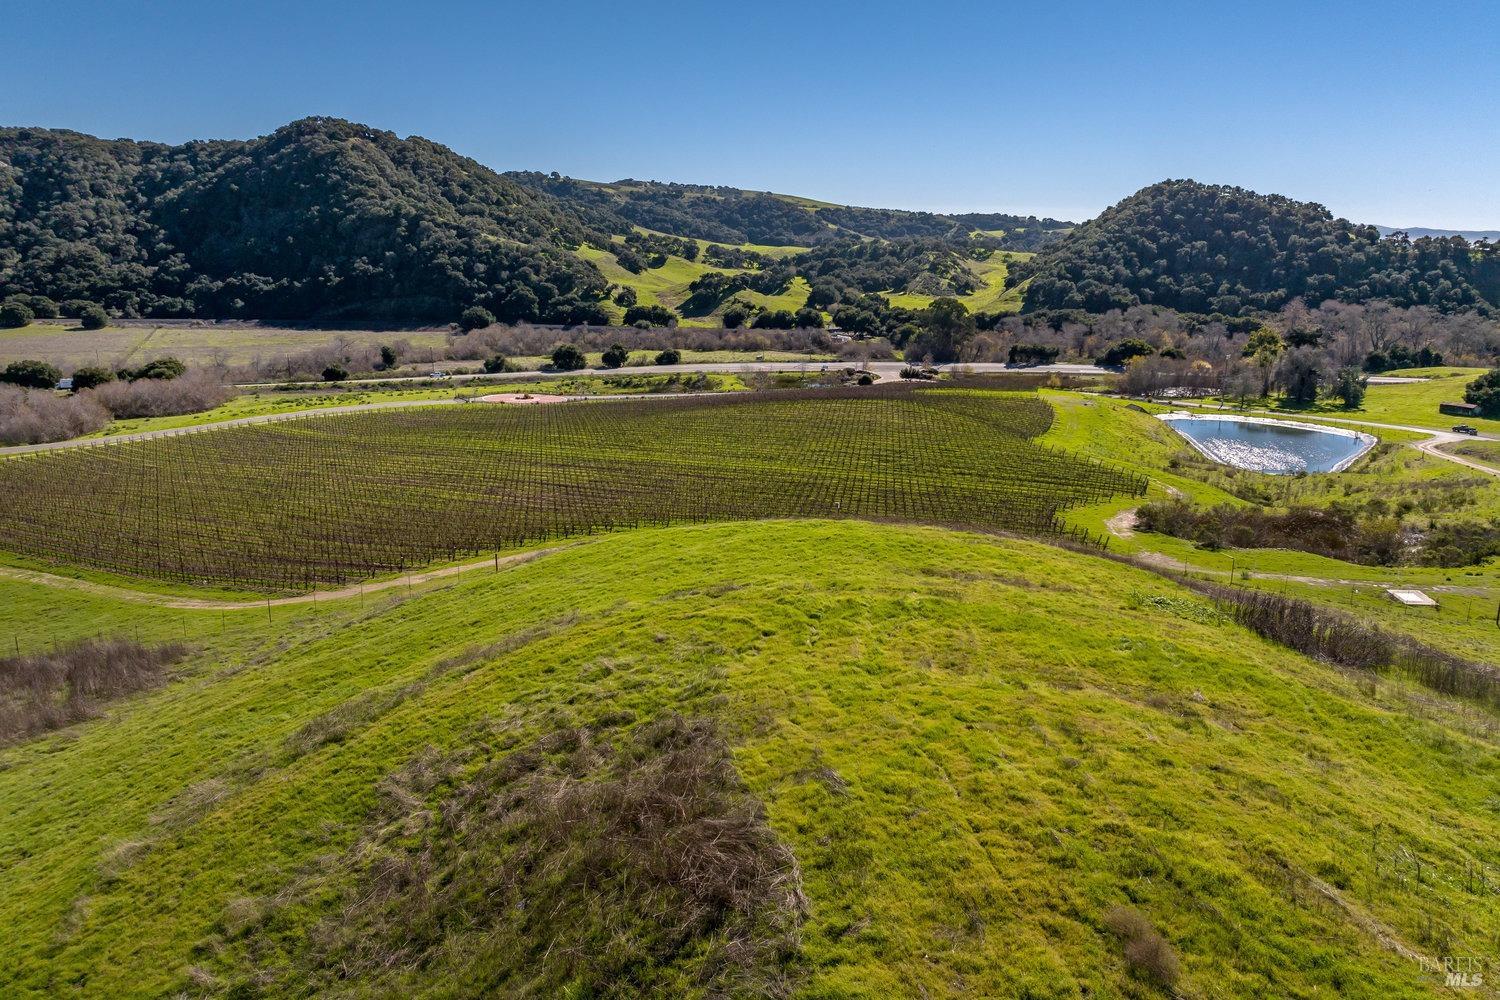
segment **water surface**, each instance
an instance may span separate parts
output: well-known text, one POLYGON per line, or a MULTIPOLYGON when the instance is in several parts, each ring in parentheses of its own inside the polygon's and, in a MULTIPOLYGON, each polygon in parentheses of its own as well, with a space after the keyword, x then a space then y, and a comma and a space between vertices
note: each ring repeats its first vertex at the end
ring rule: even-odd
POLYGON ((1196 449, 1213 461, 1257 472, 1285 475, 1307 472, 1333 472, 1345 468, 1372 446, 1375 440, 1372 436, 1339 428, 1324 428, 1254 418, 1209 416, 1175 413, 1160 417, 1190 441, 1196 449))

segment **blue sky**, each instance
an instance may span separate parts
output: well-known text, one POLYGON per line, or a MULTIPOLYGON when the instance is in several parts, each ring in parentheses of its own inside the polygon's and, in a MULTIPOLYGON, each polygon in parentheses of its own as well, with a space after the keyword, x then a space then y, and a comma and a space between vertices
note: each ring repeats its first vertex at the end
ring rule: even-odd
POLYGON ((437 140, 498 169, 542 169, 593 179, 644 178, 726 184, 882 207, 1033 212, 1081 220, 1156 179, 1188 177, 1314 200, 1360 222, 1473 229, 1500 227, 1500 3, 1065 3, 686 3, 629 2, 236 3, 27 0, 9 12, 0 122, 166 141, 259 135, 293 118, 322 113, 437 140))

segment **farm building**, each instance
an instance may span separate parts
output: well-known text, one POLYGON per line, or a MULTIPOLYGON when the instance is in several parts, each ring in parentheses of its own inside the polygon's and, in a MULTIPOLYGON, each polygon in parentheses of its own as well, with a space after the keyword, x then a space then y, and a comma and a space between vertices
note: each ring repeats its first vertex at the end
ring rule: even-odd
POLYGON ((1476 404, 1457 402, 1443 402, 1439 404, 1439 409, 1442 414, 1458 416, 1476 417, 1480 415, 1480 407, 1476 404))

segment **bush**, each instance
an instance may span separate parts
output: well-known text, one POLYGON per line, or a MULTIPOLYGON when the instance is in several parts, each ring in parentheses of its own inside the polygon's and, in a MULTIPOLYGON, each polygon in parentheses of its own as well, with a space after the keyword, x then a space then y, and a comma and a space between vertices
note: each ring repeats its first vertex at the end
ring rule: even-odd
POLYGON ((104 328, 108 325, 110 317, 102 307, 96 304, 88 303, 79 310, 79 320, 82 328, 91 330, 104 328))
POLYGON ((115 381, 117 375, 109 369, 101 366, 87 366, 74 370, 72 377, 72 389, 76 392, 87 389, 95 388, 106 383, 115 381))
POLYGON ((819 310, 805 307, 796 311, 794 315, 794 323, 796 328, 822 328, 825 324, 824 317, 819 310))
POLYGON ((398 364, 399 358, 399 353, 396 347, 392 345, 382 345, 379 350, 380 360, 379 364, 382 370, 393 368, 398 364))
POLYGON ((128 382, 109 382, 79 396, 96 402, 118 418, 177 415, 204 411, 223 404, 236 395, 232 388, 224 386, 206 372, 196 372, 178 379, 144 379, 128 382))
POLYGON ((340 382, 348 379, 350 374, 346 367, 340 364, 334 364, 325 368, 322 373, 322 379, 326 382, 340 382))
POLYGON ((869 373, 863 373, 858 376, 857 383, 860 386, 869 386, 874 384, 874 379, 869 373))
POLYGON ((6 300, 0 307, 0 328, 20 328, 29 325, 35 317, 34 313, 30 307, 24 303, 16 300, 6 300))
POLYGON ((166 356, 154 360, 139 368, 122 372, 123 377, 131 381, 143 379, 152 380, 170 380, 178 378, 185 374, 187 367, 181 360, 170 356, 166 356))
POLYGON ((655 356, 654 363, 660 366, 667 366, 680 364, 681 356, 678 350, 669 348, 660 352, 655 356))
POLYGON ((496 354, 484 360, 483 367, 485 373, 492 374, 506 372, 507 360, 505 356, 501 354, 496 354))
POLYGON ((1050 364, 1055 361, 1060 352, 1060 348, 1034 344, 1015 344, 1010 347, 1008 353, 1008 363, 1014 365, 1050 364))
POLYGON ((1155 350, 1143 340, 1132 338, 1120 342, 1109 348, 1098 360, 1099 365, 1105 367, 1122 367, 1134 358, 1154 354, 1155 350))
POLYGON ((29 445, 69 439, 103 429, 110 421, 110 413, 91 398, 77 396, 59 397, 50 392, 28 390, 9 385, 0 385, 0 445, 29 445))
POLYGON ((752 322, 752 328, 759 329, 792 329, 797 327, 797 320, 793 313, 784 310, 770 310, 759 313, 752 322))
POLYGON ((1126 963, 1133 974, 1163 987, 1172 987, 1180 976, 1180 964, 1172 947, 1155 929, 1144 915, 1129 906, 1115 906, 1104 916, 1104 924, 1122 941, 1126 963))
POLYGON ((62 377, 60 370, 51 364, 37 360, 21 360, 9 363, 0 375, 0 382, 27 388, 40 389, 54 389, 62 377))
POLYGON ((1343 367, 1336 372, 1332 389, 1333 395, 1340 399, 1345 409, 1356 409, 1361 406, 1365 397, 1368 381, 1357 368, 1343 367))
POLYGON ((659 305, 636 305, 627 309, 624 315, 624 324, 629 325, 634 325, 642 321, 653 327, 662 326, 676 326, 678 319, 677 315, 671 310, 659 305))
POLYGON ((622 367, 629 358, 629 352, 624 346, 616 343, 603 352, 602 361, 604 367, 614 369, 622 367))
POLYGON ((102 704, 160 684, 166 679, 166 667, 185 656, 187 649, 179 645, 148 647, 127 638, 85 640, 49 653, 10 657, 0 660, 0 744, 10 743, 99 715, 102 704))
POLYGON ((1464 396, 1465 401, 1479 406, 1482 415, 1491 418, 1500 418, 1500 368, 1496 368, 1478 377, 1467 385, 1464 396))
POLYGON ((474 306, 463 311, 459 321, 460 328, 467 333, 473 330, 487 327, 493 325, 496 320, 494 315, 485 308, 474 306))
POLYGON ((10 300, 18 301, 30 308, 36 318, 56 318, 59 314, 58 305, 50 298, 43 295, 16 295, 10 297, 10 300))
POLYGON ((627 286, 621 288, 617 293, 614 298, 615 303, 625 308, 631 307, 637 305, 637 294, 633 288, 627 286))
POLYGON ((725 329, 737 329, 743 326, 745 322, 749 317, 749 312, 743 306, 735 305, 725 310, 722 317, 722 321, 725 329))
POLYGON ((560 371, 574 371, 583 369, 587 367, 587 359, 581 350, 572 344, 563 344, 554 349, 551 356, 551 363, 553 368, 560 371))

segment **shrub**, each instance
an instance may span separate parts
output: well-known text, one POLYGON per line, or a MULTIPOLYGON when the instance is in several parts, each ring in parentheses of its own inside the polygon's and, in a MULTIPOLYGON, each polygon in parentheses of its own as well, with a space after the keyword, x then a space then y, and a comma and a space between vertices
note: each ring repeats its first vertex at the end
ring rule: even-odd
POLYGON ((622 367, 628 359, 630 352, 622 345, 615 343, 602 353, 602 363, 604 367, 614 369, 622 367))
POLYGON ((675 349, 669 348, 658 353, 654 360, 655 364, 661 366, 667 366, 680 364, 681 356, 679 351, 675 349))
POLYGON ((677 315, 671 310, 659 305, 635 305, 626 310, 624 316, 624 323, 628 325, 634 325, 641 321, 645 321, 650 326, 675 326, 678 320, 677 315))
POLYGON ((797 327, 796 317, 789 310, 770 310, 759 313, 752 322, 751 327, 757 329, 792 329, 797 327))
POLYGON ((166 679, 166 667, 185 656, 187 649, 179 644, 148 647, 126 638, 96 639, 82 641, 49 653, 10 657, 0 660, 0 744, 14 742, 98 715, 103 704, 135 692, 159 685, 166 679))
POLYGON ((0 304, 0 328, 20 328, 29 325, 36 316, 28 304, 12 299, 0 304))
POLYGON ((473 306, 463 311, 459 321, 460 328, 466 332, 491 326, 495 323, 495 316, 488 310, 477 306, 473 306))
POLYGON ((1369 381, 1355 367, 1343 367, 1336 372, 1332 389, 1333 395, 1340 399, 1345 409, 1357 409, 1362 405, 1369 381))
POLYGON ((871 386, 874 382, 873 377, 867 373, 863 373, 858 376, 857 384, 861 386, 871 386))
POLYGON ((224 386, 206 372, 196 372, 178 379, 144 379, 128 382, 110 382, 82 394, 81 398, 92 399, 118 418, 174 415, 204 411, 223 404, 236 395, 232 388, 224 386))
POLYGON ((819 310, 805 307, 796 311, 794 315, 794 325, 798 328, 821 328, 826 324, 822 314, 819 310))
POLYGON ((380 366, 382 370, 392 368, 396 366, 399 360, 399 356, 397 348, 392 345, 382 345, 379 350, 380 358, 380 366))
POLYGON ((187 368, 184 362, 177 358, 169 356, 165 356, 156 359, 137 369, 126 371, 122 373, 124 377, 131 381, 143 379, 154 380, 170 380, 178 378, 185 374, 187 368))
POLYGON ((61 371, 54 366, 45 362, 36 360, 21 360, 9 363, 0 375, 0 382, 32 389, 54 389, 61 378, 61 371))
POLYGON ((560 371, 573 371, 587 368, 587 359, 579 348, 571 344, 563 344, 554 349, 551 356, 552 367, 560 371))
POLYGON ((1055 361, 1060 352, 1060 348, 1034 344, 1015 344, 1010 347, 1008 353, 1008 363, 1014 365, 1050 364, 1055 361))
POLYGON ((88 303, 81 307, 78 314, 81 327, 88 330, 101 329, 107 326, 110 318, 107 312, 100 305, 88 303))
POLYGON ((347 368, 340 364, 334 364, 325 368, 322 373, 322 379, 326 382, 340 382, 348 379, 350 374, 347 368))
POLYGON ((70 439, 102 429, 110 421, 110 414, 95 401, 78 396, 60 397, 46 391, 32 391, 9 385, 0 385, 0 445, 25 445, 70 439))
POLYGON ((1143 340, 1132 338, 1120 342, 1109 348, 1098 360, 1098 364, 1105 367, 1119 367, 1124 365, 1134 358, 1154 354, 1155 350, 1143 340))
POLYGON ((17 295, 10 298, 21 302, 30 308, 36 318, 56 318, 59 314, 58 305, 50 298, 43 295, 17 295))
POLYGON ((507 365, 507 360, 505 356, 501 354, 496 354, 484 360, 483 364, 483 368, 486 373, 493 374, 505 372, 507 365))
POLYGON ((87 389, 95 388, 106 383, 115 381, 116 375, 112 370, 101 366, 87 366, 74 370, 72 377, 72 389, 76 392, 87 389))
POLYGON ((1127 965, 1133 974, 1163 987, 1172 987, 1180 976, 1180 963, 1170 944, 1158 933, 1145 916, 1135 909, 1125 906, 1116 906, 1106 913, 1103 923, 1121 940, 1127 965))
POLYGON ((749 315, 748 309, 736 304, 725 310, 722 317, 723 324, 726 329, 737 329, 743 326, 749 315))
POLYGON ((614 298, 615 303, 625 308, 631 307, 637 304, 637 292, 632 288, 627 286, 621 288, 616 294, 614 298))

